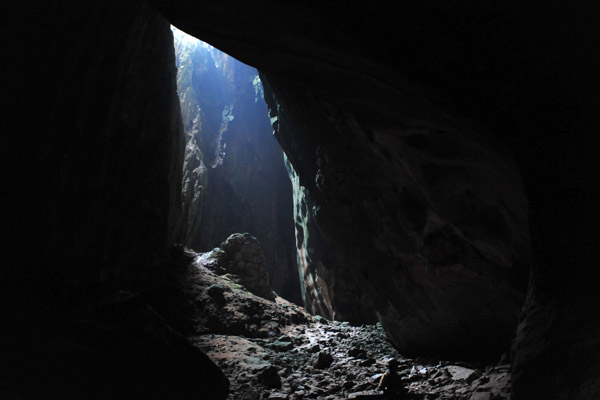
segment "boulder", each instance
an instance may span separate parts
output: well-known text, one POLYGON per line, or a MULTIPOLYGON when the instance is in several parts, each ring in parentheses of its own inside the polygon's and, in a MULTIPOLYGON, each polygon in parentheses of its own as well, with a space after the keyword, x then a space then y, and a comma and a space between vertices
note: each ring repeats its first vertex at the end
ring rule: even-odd
POLYGON ((260 244, 256 238, 247 233, 237 233, 229 236, 225 241, 221 243, 220 248, 224 251, 226 258, 225 260, 227 271, 232 274, 237 276, 238 282, 245 287, 251 292, 266 299, 273 301, 275 300, 275 295, 270 285, 265 263, 265 259, 260 244))
POLYGON ((452 380, 464 380, 470 383, 474 378, 476 371, 472 369, 459 366, 452 365, 447 367, 447 369, 451 376, 452 380))

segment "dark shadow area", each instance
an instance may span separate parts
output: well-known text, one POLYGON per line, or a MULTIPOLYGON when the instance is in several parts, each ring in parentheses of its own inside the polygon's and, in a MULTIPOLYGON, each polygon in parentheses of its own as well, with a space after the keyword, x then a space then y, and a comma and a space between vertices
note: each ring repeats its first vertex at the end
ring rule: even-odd
MULTIPOLYGON (((595 284, 598 162, 600 64, 599 5, 592 1, 531 3, 359 1, 351 4, 337 0, 322 2, 142 0, 44 2, 25 0, 2 5, 3 64, 0 163, 0 221, 3 231, 0 272, 0 311, 3 328, 0 346, 0 396, 21 399, 68 398, 226 398, 229 386, 222 369, 230 375, 235 396, 246 388, 273 396, 334 398, 377 387, 374 379, 391 355, 400 359, 400 371, 410 392, 429 399, 452 393, 453 398, 576 399, 600 398, 600 295, 595 284), (289 200, 304 298, 310 311, 328 316, 320 319, 262 289, 266 273, 247 281, 236 275, 246 264, 265 265, 268 258, 290 265, 297 259, 277 245, 262 255, 252 237, 226 237, 237 230, 262 230, 260 218, 270 212, 270 232, 286 221, 278 207, 258 198, 271 187, 263 177, 287 179, 286 172, 247 169, 268 145, 246 140, 250 125, 272 132, 286 155, 294 196, 289 200), (171 23, 258 69, 270 120, 252 119, 259 106, 249 67, 235 67, 217 56, 224 77, 203 88, 223 94, 213 100, 200 99, 199 141, 186 136, 178 94, 171 23), (201 206, 206 232, 196 237, 200 251, 219 245, 228 250, 200 256, 175 245, 195 222, 182 207, 182 170, 189 142, 202 154, 208 181, 190 177, 191 199, 201 185, 213 199, 201 206), (355 326, 335 321, 376 322, 381 325, 355 326), (252 190, 239 188, 242 181, 256 179, 252 190), (235 214, 218 211, 220 203, 235 214), (261 368, 243 378, 254 364, 261 368)), ((288 243, 290 234, 260 240, 288 243)), ((272 275, 272 284, 282 286, 287 278, 272 275)), ((198 169, 192 156, 186 172, 198 169)))

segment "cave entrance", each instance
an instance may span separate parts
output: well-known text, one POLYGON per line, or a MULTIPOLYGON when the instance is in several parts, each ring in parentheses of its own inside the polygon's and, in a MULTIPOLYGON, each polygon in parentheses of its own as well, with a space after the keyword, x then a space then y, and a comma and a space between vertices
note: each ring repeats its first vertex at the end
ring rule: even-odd
POLYGON ((292 187, 284 162, 283 152, 274 136, 263 94, 263 89, 257 70, 172 26, 177 70, 177 84, 186 143, 183 171, 183 244, 198 252, 210 251, 234 233, 249 233, 261 243, 272 288, 281 296, 294 303, 301 304, 300 285, 297 269, 293 213, 292 187))

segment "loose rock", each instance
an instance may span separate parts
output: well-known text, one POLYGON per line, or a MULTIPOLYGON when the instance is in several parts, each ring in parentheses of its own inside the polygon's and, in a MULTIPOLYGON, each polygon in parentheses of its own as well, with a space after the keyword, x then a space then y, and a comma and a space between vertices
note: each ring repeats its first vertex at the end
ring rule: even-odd
POLYGON ((393 358, 399 361, 398 374, 409 393, 420 399, 492 400, 506 400, 510 398, 510 368, 507 364, 477 367, 466 363, 423 359, 409 359, 402 356, 390 345, 380 324, 353 326, 346 323, 309 316, 306 311, 277 297, 275 303, 254 295, 225 276, 218 276, 203 267, 202 261, 198 263, 190 292, 198 296, 193 303, 203 305, 205 315, 213 316, 210 334, 201 334, 191 339, 193 343, 208 354, 227 375, 231 383, 229 399, 288 399, 292 400, 311 399, 337 400, 347 399, 352 392, 359 396, 382 394, 376 390, 382 373, 386 370, 388 361, 393 358), (222 285, 227 302, 221 307, 214 306, 214 299, 221 291, 218 285, 222 285), (303 315, 306 321, 314 321, 318 323, 296 324, 291 316, 295 313, 303 315), (214 284, 219 284, 211 289, 212 295, 207 290, 214 284))

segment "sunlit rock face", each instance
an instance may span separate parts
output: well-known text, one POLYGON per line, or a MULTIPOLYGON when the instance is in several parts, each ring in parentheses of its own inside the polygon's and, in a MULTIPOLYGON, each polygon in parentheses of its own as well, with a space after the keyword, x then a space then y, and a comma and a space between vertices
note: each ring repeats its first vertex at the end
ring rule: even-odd
POLYGON ((316 219, 318 207, 311 199, 309 194, 305 187, 300 184, 300 178, 286 158, 286 165, 292 182, 294 202, 294 216, 296 239, 298 267, 302 277, 301 285, 303 302, 308 310, 315 315, 320 315, 330 319, 347 321, 353 324, 373 323, 376 319, 371 303, 354 280, 342 257, 336 254, 334 247, 324 238, 316 219))
MULTIPOLYGON (((496 139, 488 129, 461 115, 448 102, 425 85, 407 81, 380 51, 391 37, 369 36, 358 39, 361 26, 334 16, 335 5, 321 11, 323 17, 313 18, 311 8, 274 8, 274 19, 258 14, 236 28, 236 13, 227 7, 227 14, 233 14, 230 29, 206 20, 196 33, 259 67, 275 133, 297 176, 296 193, 303 187, 312 201, 310 224, 304 217, 310 210, 295 212, 302 219, 296 228, 299 263, 304 275, 306 303, 332 316, 360 321, 376 315, 396 347, 405 354, 478 359, 498 357, 509 349, 526 289, 531 258, 530 251, 528 208, 519 169, 506 144, 496 139), (297 24, 284 17, 287 13, 314 20, 314 29, 304 35, 297 24), (321 246, 311 245, 310 225, 318 228, 321 246), (318 259, 315 248, 334 261, 318 259), (243 32, 246 42, 238 41, 235 32, 243 32), (323 24, 326 18, 339 23, 323 24), (289 35, 273 33, 278 28, 289 35), (374 48, 363 47, 364 43, 374 44, 374 48), (368 302, 358 301, 363 293, 368 302), (304 40, 292 40, 295 33, 304 40), (253 45, 242 45, 252 38, 253 45), (269 22, 256 22, 267 17, 269 22)), ((175 22, 194 34, 194 23, 174 12, 175 22)), ((190 14, 208 13, 215 21, 226 8, 216 7, 190 14)), ((346 17, 368 11, 359 8, 348 11, 346 17)))
MULTIPOLYGON (((465 121, 452 120, 416 123, 400 114, 387 116, 386 127, 374 118, 365 119, 347 110, 359 108, 367 115, 376 116, 379 108, 372 100, 343 108, 304 88, 288 86, 283 96, 275 93, 268 105, 277 117, 277 135, 285 149, 292 143, 311 143, 317 149, 308 158, 289 151, 288 156, 292 164, 299 165, 299 183, 304 181, 314 201, 314 218, 324 236, 341 259, 344 270, 352 273, 325 284, 330 291, 345 278, 367 295, 377 316, 397 348, 408 354, 435 355, 466 358, 493 357, 507 351, 523 299, 530 256, 526 201, 516 165, 490 135, 465 121), (302 115, 306 115, 313 111, 310 129, 300 134, 297 130, 302 115), (290 93, 303 99, 297 103, 285 102, 290 93)), ((347 296, 343 305, 358 304, 356 296, 347 296)), ((334 264, 324 264, 330 274, 335 274, 334 264)))
POLYGON ((175 28, 175 47, 178 72, 178 88, 187 143, 183 171, 183 225, 182 238, 185 244, 196 250, 206 251, 216 247, 233 232, 249 232, 258 239, 264 251, 270 282, 276 292, 289 300, 300 304, 299 276, 296 267, 292 210, 292 190, 283 162, 283 152, 274 138, 262 92, 262 87, 256 70, 175 28))
MULTIPOLYGON (((396 334, 396 324, 386 324, 396 344, 414 336, 406 326, 421 326, 436 315, 446 331, 452 331, 448 341, 461 344, 475 356, 479 347, 495 348, 475 322, 490 303, 496 311, 481 328, 500 324, 504 333, 515 327, 515 291, 522 294, 529 256, 523 249, 528 229, 519 174, 529 201, 533 268, 530 290, 515 346, 514 398, 529 398, 539 393, 585 399, 599 395, 598 363, 591 355, 598 354, 597 319, 588 317, 599 310, 600 298, 588 272, 595 259, 595 247, 588 237, 598 224, 594 193, 598 170, 593 148, 598 148, 598 120, 590 117, 598 108, 598 60, 589 58, 590 49, 598 49, 597 10, 582 4, 565 9, 553 3, 544 8, 526 3, 419 3, 383 1, 376 4, 331 2, 317 6, 266 1, 249 8, 234 2, 207 4, 153 0, 171 21, 261 70, 274 92, 281 131, 296 130, 279 138, 303 185, 318 205, 335 198, 353 203, 356 210, 340 219, 356 221, 355 229, 327 230, 329 243, 364 235, 366 225, 382 220, 381 234, 366 238, 355 253, 371 255, 356 279, 364 285, 379 274, 387 278, 382 289, 370 294, 381 314, 405 323, 396 334), (507 151, 480 136, 487 128, 511 148, 507 151), (465 324, 459 293, 467 293, 466 311, 481 307, 465 324), (455 205, 443 206, 444 184, 455 205), (460 114, 482 124, 484 128, 462 123, 460 114), (540 369, 566 379, 548 381, 540 369), (372 182, 370 190, 361 190, 354 182, 372 182), (452 278, 446 274, 454 264, 461 273, 452 278), (573 324, 579 325, 580 336, 572 340, 573 324), (414 299, 405 308, 399 298, 414 299), (504 183, 488 191, 489 185, 500 180, 504 183), (403 217, 386 217, 410 209, 403 217), (324 178, 317 188, 317 170, 324 178), (348 183, 333 178, 346 174, 348 183), (448 298, 448 302, 428 302, 432 299, 448 298), (408 319, 412 309, 423 310, 408 319), (563 364, 547 361, 558 356, 563 364), (504 208, 505 196, 514 200, 504 208), (383 208, 382 218, 371 218, 383 208), (477 295, 483 287, 496 288, 477 295), (506 305, 493 306, 503 297, 506 305), (482 282, 483 286, 470 287, 472 282, 482 282), (510 160, 512 151, 519 168, 510 160), (334 120, 346 119, 345 126, 334 120)), ((434 329, 427 329, 417 342, 431 351, 447 346, 434 329)), ((338 209, 317 217, 319 226, 332 228, 338 209)))

